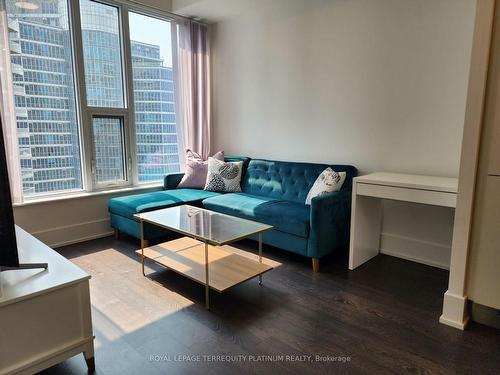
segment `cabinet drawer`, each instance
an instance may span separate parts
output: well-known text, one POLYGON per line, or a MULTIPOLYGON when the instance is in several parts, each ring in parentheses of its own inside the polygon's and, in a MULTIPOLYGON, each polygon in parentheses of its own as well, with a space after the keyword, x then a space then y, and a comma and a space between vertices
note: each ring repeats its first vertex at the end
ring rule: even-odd
POLYGON ((356 194, 359 195, 375 197, 379 198, 406 201, 425 204, 449 207, 456 207, 456 193, 444 192, 410 188, 405 188, 383 185, 363 183, 357 183, 356 188, 356 194))

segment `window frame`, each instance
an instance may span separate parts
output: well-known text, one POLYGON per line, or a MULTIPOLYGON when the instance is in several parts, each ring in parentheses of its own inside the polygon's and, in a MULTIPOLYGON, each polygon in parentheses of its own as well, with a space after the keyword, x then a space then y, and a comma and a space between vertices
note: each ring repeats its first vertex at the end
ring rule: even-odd
MULTIPOLYGON (((146 5, 127 0, 90 0, 99 3, 117 8, 120 33, 121 60, 124 108, 100 107, 88 106, 85 76, 80 0, 66 0, 66 7, 68 15, 69 41, 72 50, 73 90, 75 97, 75 107, 80 158, 81 180, 81 188, 65 191, 55 191, 27 196, 23 194, 19 204, 48 201, 56 199, 68 199, 88 194, 95 194, 118 191, 125 189, 143 189, 162 185, 164 181, 150 182, 139 182, 139 164, 137 158, 137 152, 134 91, 133 80, 132 48, 130 36, 129 19, 130 12, 169 22, 171 26, 173 68, 174 72, 178 67, 175 61, 177 56, 176 21, 182 20, 186 18, 146 5), (92 119, 96 116, 121 117, 123 122, 124 154, 126 181, 112 184, 97 184, 93 171, 94 147, 92 119)), ((177 78, 173 79, 174 93, 178 86, 177 78)), ((179 152, 179 157, 182 169, 183 153, 179 152)), ((174 99, 174 109, 177 114, 178 106, 174 99)), ((177 138, 180 143, 182 138, 177 138)), ((178 137, 183 135, 178 133, 178 137)), ((4 4, 4 0, 0 0, 4 4)))
MULTIPOLYGON (((99 3, 117 8, 120 31, 120 37, 122 57, 122 75, 124 108, 118 108, 88 106, 87 103, 81 20, 80 0, 70 0, 68 4, 68 8, 71 36, 73 48, 76 89, 80 138, 80 148, 82 167, 82 183, 84 192, 94 192, 117 189, 121 189, 125 187, 138 187, 143 188, 149 185, 161 185, 161 181, 150 183, 140 183, 137 158, 137 151, 133 79, 133 72, 129 20, 129 12, 133 12, 147 16, 170 22, 175 22, 176 18, 170 14, 154 8, 121 0, 91 0, 99 3), (92 125, 92 119, 95 116, 123 117, 125 165, 126 181, 110 184, 98 184, 93 171, 93 166, 95 158, 92 125)), ((56 195, 66 195, 75 194, 75 192, 68 193, 64 192, 56 195)), ((53 194, 46 194, 47 198, 53 194)), ((175 57, 177 52, 173 51, 175 57)))
POLYGON ((121 4, 113 1, 95 1, 107 5, 116 7, 118 11, 118 18, 120 34, 120 44, 122 59, 122 79, 124 108, 88 106, 85 75, 80 5, 80 0, 73 0, 71 4, 70 15, 74 26, 72 34, 74 41, 78 66, 76 67, 78 80, 78 86, 81 93, 79 97, 79 104, 82 114, 81 128, 83 144, 81 148, 84 153, 85 166, 84 190, 88 192, 113 189, 136 185, 136 176, 134 159, 135 155, 135 137, 133 136, 135 125, 133 118, 134 109, 130 94, 130 68, 129 49, 130 39, 125 7, 121 4), (98 183, 95 175, 93 166, 95 162, 94 145, 92 126, 92 119, 96 116, 121 117, 123 121, 125 164, 126 179, 121 182, 111 183, 98 183))
POLYGON ((125 111, 112 111, 113 115, 108 111, 103 111, 100 109, 96 111, 93 110, 88 112, 89 131, 91 134, 90 143, 91 141, 91 155, 92 157, 90 167, 91 182, 93 187, 93 191, 99 191, 126 187, 130 185, 131 175, 132 172, 131 167, 131 161, 130 148, 126 146, 130 143, 128 136, 127 125, 129 122, 128 113, 125 111), (97 181, 97 177, 95 165, 96 156, 95 153, 95 146, 93 134, 93 118, 117 118, 121 119, 122 125, 122 134, 124 165, 124 180, 112 183, 106 182, 105 183, 97 181))

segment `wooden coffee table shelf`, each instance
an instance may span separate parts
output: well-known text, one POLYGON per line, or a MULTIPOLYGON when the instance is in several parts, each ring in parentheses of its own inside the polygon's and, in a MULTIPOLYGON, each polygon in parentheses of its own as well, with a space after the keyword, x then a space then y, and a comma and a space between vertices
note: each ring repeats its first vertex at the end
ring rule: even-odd
MULTIPOLYGON (((258 255, 243 251, 229 245, 221 246, 215 246, 209 245, 208 257, 209 277, 209 287, 218 292, 222 292, 234 286, 258 276, 280 265, 280 263, 262 257, 262 263, 259 262, 258 255)), ((183 237, 171 241, 144 248, 144 257, 172 270, 201 284, 205 284, 205 243, 188 237, 183 237)), ((137 250, 137 254, 141 255, 141 250, 137 250)))
POLYGON ((181 205, 133 215, 140 222, 141 234, 141 249, 137 251, 141 256, 142 272, 145 277, 145 259, 151 260, 193 280, 205 286, 205 307, 210 310, 209 298, 210 289, 220 292, 258 276, 260 286, 262 282, 262 274, 274 268, 278 263, 262 257, 263 233, 272 230, 272 226, 188 205, 181 205), (180 233, 186 237, 147 247, 144 238, 144 223, 180 233), (238 249, 229 245, 240 240, 252 237, 258 237, 259 253, 255 255, 238 249))

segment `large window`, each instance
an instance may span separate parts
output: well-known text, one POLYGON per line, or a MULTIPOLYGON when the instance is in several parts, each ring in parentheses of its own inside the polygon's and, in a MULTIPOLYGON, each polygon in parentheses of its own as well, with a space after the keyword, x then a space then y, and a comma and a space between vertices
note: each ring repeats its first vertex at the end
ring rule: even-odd
POLYGON ((80 155, 80 140, 75 91, 73 50, 67 3, 61 0, 44 1, 44 6, 33 9, 20 6, 18 1, 8 0, 6 4, 13 89, 15 97, 15 107, 23 192, 26 197, 48 193, 63 192, 82 189, 82 165, 80 155))
POLYGON ((173 77, 171 23, 168 18, 152 17, 138 5, 102 0, 39 0, 27 3, 14 0, 1 0, 6 2, 13 90, 23 192, 26 198, 39 195, 99 189, 161 181, 166 173, 180 170, 178 138, 175 113, 173 77))
POLYGON ((135 114, 138 174, 139 182, 160 181, 167 172, 176 172, 180 170, 178 150, 178 142, 175 121, 173 82, 171 31, 170 22, 132 12, 129 12, 130 33, 133 76, 133 91, 135 114))

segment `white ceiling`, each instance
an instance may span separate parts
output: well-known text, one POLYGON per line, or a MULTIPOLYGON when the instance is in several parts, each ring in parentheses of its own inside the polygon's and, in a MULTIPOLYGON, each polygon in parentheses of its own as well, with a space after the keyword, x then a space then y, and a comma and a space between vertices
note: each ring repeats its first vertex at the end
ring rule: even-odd
POLYGON ((251 7, 262 0, 172 0, 172 12, 183 16, 199 18, 206 22, 213 23, 235 17, 244 12, 251 7))

